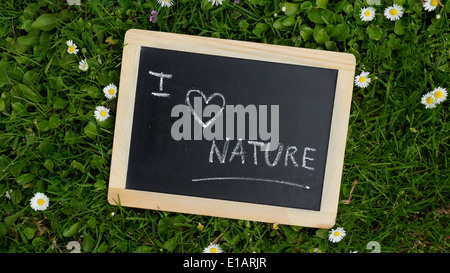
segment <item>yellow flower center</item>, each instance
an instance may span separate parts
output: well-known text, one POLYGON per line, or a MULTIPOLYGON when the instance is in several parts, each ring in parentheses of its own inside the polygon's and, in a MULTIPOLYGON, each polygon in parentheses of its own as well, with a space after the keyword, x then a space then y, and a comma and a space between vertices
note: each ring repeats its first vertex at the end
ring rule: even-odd
POLYGON ((333 236, 334 235, 336 237, 338 237, 340 233, 338 231, 334 232, 333 236))
POLYGON ((100 113, 101 116, 105 116, 106 114, 107 113, 103 110, 101 110, 100 113))
POLYGON ((210 251, 212 253, 216 253, 217 252, 216 248, 211 248, 210 251))
POLYGON ((437 91, 434 93, 434 97, 437 98, 441 98, 442 96, 442 92, 441 91, 437 91))
POLYGON ((433 103, 433 101, 432 97, 427 97, 426 99, 426 103, 429 104, 433 103))
POLYGON ((110 88, 112 89, 108 89, 110 90, 108 91, 110 95, 113 95, 115 91, 113 90, 115 89, 110 88))
POLYGON ((44 200, 42 199, 38 199, 37 202, 38 205, 41 206, 44 204, 44 200))
POLYGON ((395 16, 397 14, 397 10, 393 9, 392 9, 388 12, 392 15, 395 16))
POLYGON ((365 82, 365 77, 360 77, 359 81, 362 83, 363 82, 365 82))
POLYGON ((367 10, 367 12, 366 10, 364 14, 367 18, 370 14, 370 11, 367 10))
POLYGON ((431 0, 430 3, 430 5, 434 7, 437 6, 438 2, 437 0, 431 0))
POLYGON ((69 47, 69 52, 72 52, 76 49, 72 46, 69 47))

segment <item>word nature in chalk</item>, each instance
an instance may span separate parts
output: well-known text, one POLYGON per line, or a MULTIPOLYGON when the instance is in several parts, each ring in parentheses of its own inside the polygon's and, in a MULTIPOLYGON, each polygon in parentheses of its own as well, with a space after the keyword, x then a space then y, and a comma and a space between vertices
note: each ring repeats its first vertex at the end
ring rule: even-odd
MULTIPOLYGON (((296 146, 287 146, 285 150, 284 157, 282 157, 284 147, 284 143, 279 143, 275 158, 271 162, 270 155, 270 143, 267 143, 255 141, 248 141, 247 143, 253 146, 253 164, 258 166, 258 154, 260 154, 257 150, 257 146, 265 146, 266 148, 264 154, 264 161, 266 165, 272 167, 276 166, 279 162, 281 160, 285 167, 291 166, 298 167, 300 166, 294 156, 298 150, 296 146)), ((229 147, 230 139, 226 139, 221 150, 217 145, 215 140, 212 141, 209 157, 209 163, 214 163, 214 155, 216 155, 219 163, 223 164, 227 162, 227 158, 229 147)), ((245 164, 248 153, 244 148, 244 142, 240 138, 228 157, 228 163, 233 161, 235 157, 239 157, 242 164, 245 164)), ((301 167, 311 171, 315 169, 310 163, 314 161, 313 155, 316 150, 315 148, 305 147, 303 150, 303 154, 301 157, 301 167)))

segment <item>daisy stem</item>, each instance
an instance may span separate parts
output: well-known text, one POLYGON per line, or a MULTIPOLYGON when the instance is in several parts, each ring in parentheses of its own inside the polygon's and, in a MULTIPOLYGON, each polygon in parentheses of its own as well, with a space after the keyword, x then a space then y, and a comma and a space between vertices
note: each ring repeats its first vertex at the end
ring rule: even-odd
POLYGON ((349 204, 350 204, 352 196, 352 193, 357 183, 357 182, 356 178, 352 184, 352 186, 349 194, 349 198, 346 200, 341 200, 343 203, 348 205, 349 204))
POLYGON ((222 233, 216 237, 211 243, 211 244, 215 244, 218 240, 224 233, 222 233))

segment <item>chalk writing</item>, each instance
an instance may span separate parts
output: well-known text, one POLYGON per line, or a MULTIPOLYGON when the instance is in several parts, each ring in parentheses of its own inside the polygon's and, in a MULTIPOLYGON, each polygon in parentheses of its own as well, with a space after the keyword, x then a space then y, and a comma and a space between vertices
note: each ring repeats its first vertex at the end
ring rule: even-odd
MULTIPOLYGON (((275 158, 271 163, 270 156, 270 143, 266 143, 253 141, 247 141, 247 143, 254 146, 253 153, 253 164, 258 166, 258 154, 256 146, 265 146, 267 147, 264 153, 264 157, 266 165, 272 167, 276 166, 280 160, 284 149, 284 143, 279 143, 275 158)), ((215 140, 212 140, 211 147, 209 155, 209 163, 214 163, 214 155, 216 155, 219 163, 222 164, 226 163, 226 157, 227 157, 230 140, 227 138, 224 142, 221 151, 218 147, 215 140)), ((242 139, 239 139, 230 154, 228 162, 230 162, 237 156, 241 157, 241 163, 244 164, 246 160, 247 153, 244 148, 244 143, 242 139)), ((287 149, 285 150, 284 163, 285 168, 289 166, 299 167, 295 159, 294 155, 298 150, 296 146, 287 146, 287 149)), ((310 155, 311 154, 317 151, 315 148, 305 147, 304 150, 302 160, 302 168, 312 171, 316 170, 314 167, 306 165, 307 161, 314 161, 314 157, 306 157, 308 151, 310 155)))
POLYGON ((192 179, 193 182, 208 181, 218 181, 225 180, 240 181, 238 180, 245 181, 253 181, 258 182, 256 181, 265 182, 276 183, 290 186, 302 188, 310 190, 310 186, 299 184, 293 182, 281 180, 267 179, 263 178, 247 177, 211 177, 209 178, 198 178, 192 179))
POLYGON ((194 117, 195 120, 204 128, 208 127, 208 126, 216 120, 222 113, 223 109, 225 105, 225 99, 223 95, 219 93, 215 93, 210 96, 207 99, 206 96, 201 91, 197 90, 189 90, 186 95, 186 104, 194 117), (207 104, 215 97, 220 97, 224 103, 218 113, 215 114, 208 122, 204 123, 203 122, 201 118, 200 119, 199 114, 201 115, 202 114, 195 111, 190 102, 190 98, 189 97, 191 93, 196 93, 200 95, 202 97, 206 104, 207 104))
MULTIPOLYGON (((186 92, 185 105, 176 105, 171 112, 172 117, 181 117, 172 126, 171 130, 172 138, 177 141, 182 139, 191 140, 191 114, 194 119, 194 140, 201 140, 203 131, 205 129, 205 138, 212 141, 209 156, 209 163, 214 163, 215 156, 220 164, 231 163, 235 158, 239 158, 240 163, 244 166, 248 155, 244 143, 253 145, 253 165, 258 166, 258 157, 257 146, 264 154, 264 162, 266 166, 275 167, 282 161, 285 167, 291 166, 295 168, 300 167, 295 157, 298 150, 297 146, 283 144, 278 142, 279 112, 279 106, 275 104, 271 111, 271 133, 267 132, 267 105, 259 105, 260 115, 258 120, 257 106, 253 105, 244 106, 240 105, 226 105, 226 98, 220 93, 215 93, 207 96, 201 91, 194 88, 186 92), (220 150, 215 141, 223 139, 223 113, 226 108, 227 119, 225 140, 220 150), (237 142, 229 154, 230 140, 234 140, 234 131, 237 127, 237 142), (249 141, 243 141, 246 135, 246 128, 245 124, 246 116, 249 117, 248 129, 249 141), (257 128, 259 124, 259 134, 261 139, 271 141, 267 142, 256 141, 258 135, 257 128), (233 121, 236 114, 238 123, 236 128, 233 121), (202 119, 206 116, 210 118, 205 123, 202 119), (216 127, 213 133, 210 127, 216 127), (215 98, 216 104, 210 103, 215 98), (184 132, 179 132, 182 127, 184 132), (182 118, 179 113, 183 113, 182 118), (206 104, 205 108, 201 105, 206 104)), ((192 179, 193 182, 208 181, 250 181, 276 183, 310 190, 309 186, 289 181, 254 177, 210 177, 192 179)), ((312 156, 316 149, 304 146, 301 167, 309 171, 316 170, 311 164, 315 160, 312 156)), ((169 93, 163 93, 164 79, 171 79, 173 74, 160 73, 149 71, 150 75, 160 78, 159 85, 159 92, 152 92, 151 94, 158 97, 170 97, 169 93)))
POLYGON ((310 170, 314 170, 314 168, 312 167, 306 166, 306 160, 314 161, 313 160, 315 159, 313 158, 306 157, 307 150, 308 151, 310 151, 315 152, 316 150, 317 149, 306 147, 305 147, 303 155, 302 166, 302 167, 310 170))
POLYGON ((151 94, 155 96, 162 97, 170 97, 170 94, 168 93, 161 93, 163 90, 163 80, 164 78, 168 79, 172 78, 172 75, 170 74, 158 73, 151 71, 149 71, 149 74, 153 76, 159 77, 160 78, 159 89, 160 92, 152 92, 151 94))

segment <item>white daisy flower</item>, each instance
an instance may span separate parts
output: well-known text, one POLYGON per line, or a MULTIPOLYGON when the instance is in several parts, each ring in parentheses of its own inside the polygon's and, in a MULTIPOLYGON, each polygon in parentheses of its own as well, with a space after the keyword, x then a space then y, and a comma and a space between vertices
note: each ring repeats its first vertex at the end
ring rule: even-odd
POLYGON ((438 4, 438 1, 436 0, 426 0, 423 2, 423 6, 426 11, 431 11, 435 10, 438 4))
POLYGON ((370 21, 374 19, 375 15, 375 10, 374 8, 370 6, 371 7, 365 7, 360 10, 360 17, 362 21, 370 21))
POLYGON ((403 14, 403 7, 399 5, 395 4, 394 4, 391 6, 387 7, 384 11, 384 16, 388 19, 392 21, 395 21, 401 18, 403 14))
POLYGON ((435 100, 432 92, 428 92, 422 97, 421 102, 423 104, 424 104, 426 109, 430 109, 436 107, 437 102, 435 100))
POLYGON ((223 253, 223 252, 219 245, 217 244, 212 244, 212 243, 202 251, 204 252, 202 253, 223 253))
POLYGON ((30 201, 30 204, 33 209, 37 211, 43 211, 47 209, 49 205, 49 199, 45 194, 38 192, 37 192, 30 201))
POLYGON ((333 229, 331 230, 329 235, 328 237, 329 241, 333 242, 334 243, 341 241, 344 236, 345 238, 346 232, 342 227, 337 227, 339 228, 333 229))
POLYGON ((67 0, 68 5, 81 5, 81 1, 79 0, 67 0))
POLYGON ((437 104, 438 104, 446 100, 448 94, 446 89, 439 86, 439 87, 436 88, 431 92, 437 104))
POLYGON ((10 201, 11 199, 11 195, 13 192, 13 190, 11 189, 7 190, 5 193, 5 197, 9 199, 10 201))
POLYGON ((84 59, 80 61, 79 64, 79 69, 83 71, 84 71, 88 70, 88 66, 89 67, 87 62, 86 59, 84 59))
POLYGON ((355 85, 361 88, 366 88, 369 84, 372 81, 370 80, 372 79, 368 78, 369 72, 362 71, 360 74, 355 77, 355 85))
POLYGON ((94 114, 95 118, 99 121, 105 121, 109 116, 109 109, 103 106, 97 106, 94 112, 94 114))
POLYGON ((158 4, 159 4, 163 7, 169 7, 173 5, 174 1, 172 0, 157 0, 158 4))
POLYGON ((103 88, 104 95, 105 93, 106 98, 111 99, 115 98, 117 94, 117 88, 114 84, 110 84, 103 88))
POLYGON ((72 40, 68 40, 67 42, 66 40, 66 44, 68 47, 67 52, 70 54, 77 54, 79 50, 76 45, 72 40))
POLYGON ((213 5, 222 5, 223 0, 208 0, 210 3, 211 1, 213 5))

